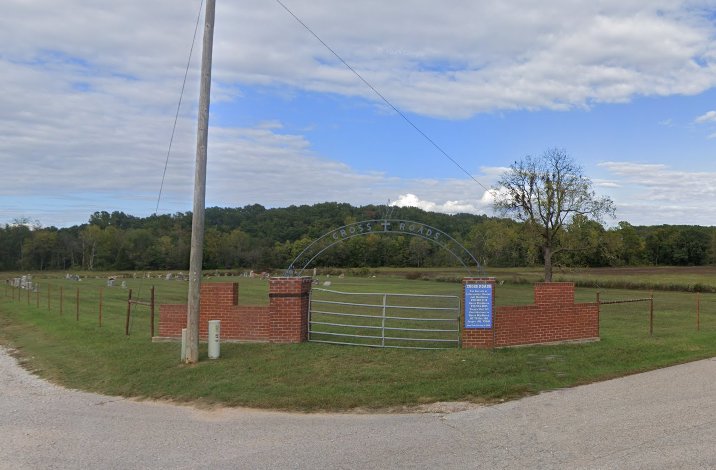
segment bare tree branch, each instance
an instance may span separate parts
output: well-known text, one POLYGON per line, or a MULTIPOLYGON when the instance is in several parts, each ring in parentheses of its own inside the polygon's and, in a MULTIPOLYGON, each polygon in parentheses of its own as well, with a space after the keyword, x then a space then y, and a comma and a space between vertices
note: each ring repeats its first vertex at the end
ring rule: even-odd
POLYGON ((545 264, 545 281, 552 281, 552 256, 567 248, 560 245, 560 237, 565 227, 576 216, 583 216, 601 222, 605 216, 614 216, 614 203, 609 197, 598 197, 592 189, 592 181, 583 174, 583 170, 564 150, 553 148, 546 151, 539 157, 526 156, 523 160, 514 162, 498 181, 495 193, 494 209, 499 213, 523 222, 539 233, 545 264))

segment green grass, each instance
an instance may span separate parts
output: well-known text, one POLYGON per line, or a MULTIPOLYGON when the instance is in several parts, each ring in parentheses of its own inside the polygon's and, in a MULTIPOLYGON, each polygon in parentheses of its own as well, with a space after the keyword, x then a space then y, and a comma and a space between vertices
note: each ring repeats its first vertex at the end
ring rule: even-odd
POLYGON ((716 266, 699 266, 697 267, 642 267, 575 269, 555 274, 554 280, 567 280, 575 282, 578 286, 600 288, 627 288, 647 290, 685 291, 694 292, 698 291, 716 293, 716 266))
MULTIPOLYGON (((716 266, 676 267, 661 267, 648 266, 644 267, 596 268, 567 268, 555 267, 552 280, 575 282, 577 286, 597 289, 602 288, 617 288, 651 290, 688 291, 693 292, 698 291, 716 293, 716 266)), ((459 282, 459 279, 467 274, 464 270, 456 268, 430 268, 419 270, 407 268, 382 268, 371 271, 383 276, 459 282)), ((487 276, 494 277, 505 284, 531 284, 543 280, 543 267, 515 268, 490 268, 485 268, 487 276)))
MULTIPOLYGON (((107 281, 91 278, 78 283, 58 278, 52 280, 51 307, 48 311, 46 293, 41 293, 39 309, 33 293, 28 305, 25 291, 20 300, 12 300, 0 285, 0 343, 16 348, 16 355, 31 369, 43 377, 66 386, 105 394, 198 403, 305 411, 397 408, 438 401, 494 402, 605 379, 716 355, 716 294, 701 294, 701 331, 696 332, 696 294, 681 292, 655 292, 654 336, 649 336, 648 303, 602 306, 600 343, 528 347, 484 351, 472 350, 413 351, 334 346, 311 343, 295 345, 249 344, 221 344, 221 360, 208 361, 205 344, 200 347, 201 363, 190 367, 179 362, 179 343, 150 343, 148 313, 145 307, 135 306, 130 337, 124 336, 127 290, 103 287, 103 327, 98 326, 99 289, 107 281), (79 284, 81 297, 79 322, 75 318, 74 293, 79 284), (62 284, 65 295, 62 316, 56 297, 62 284)), ((333 290, 459 294, 460 284, 420 280, 407 280, 401 275, 384 276, 359 278, 331 276, 333 290)), ((187 284, 177 281, 128 279, 135 297, 147 298, 151 284, 157 288, 157 303, 185 303, 187 284)), ((506 284, 496 288, 498 305, 532 302, 532 285, 506 284)), ((240 283, 240 302, 246 304, 266 303, 267 281, 241 278, 240 283)), ((602 289, 602 300, 644 297, 648 292, 611 289, 602 289)), ((577 288, 577 301, 594 301, 597 290, 577 288)))

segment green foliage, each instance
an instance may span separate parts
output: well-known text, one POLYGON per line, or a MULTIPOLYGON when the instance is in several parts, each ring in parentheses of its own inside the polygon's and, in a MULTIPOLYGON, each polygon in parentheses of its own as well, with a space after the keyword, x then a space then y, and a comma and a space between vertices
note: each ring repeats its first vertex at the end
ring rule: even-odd
MULTIPOLYGON (((139 218, 119 212, 97 212, 90 217, 89 223, 68 228, 42 228, 35 223, 19 223, 0 227, 0 271, 20 270, 31 271, 79 269, 91 271, 108 270, 186 270, 188 266, 191 224, 191 213, 179 213, 139 218)), ((206 269, 242 269, 260 271, 286 268, 299 253, 317 238, 331 230, 356 221, 382 217, 382 209, 372 205, 359 207, 336 203, 324 203, 268 210, 259 204, 239 208, 207 208, 204 265, 206 269)), ((564 228, 559 239, 562 250, 553 255, 555 267, 580 267, 654 265, 703 265, 716 263, 716 229, 710 227, 678 226, 636 227, 624 222, 606 230, 600 223, 577 215, 564 228)), ((415 208, 396 208, 391 217, 417 221, 440 229, 462 243, 485 268, 534 266, 542 262, 542 253, 526 224, 515 220, 466 214, 449 215, 428 212, 415 208)), ((453 257, 438 246, 420 238, 395 233, 390 235, 370 235, 348 239, 323 253, 308 267, 363 268, 392 267, 423 268, 456 266, 453 257)))

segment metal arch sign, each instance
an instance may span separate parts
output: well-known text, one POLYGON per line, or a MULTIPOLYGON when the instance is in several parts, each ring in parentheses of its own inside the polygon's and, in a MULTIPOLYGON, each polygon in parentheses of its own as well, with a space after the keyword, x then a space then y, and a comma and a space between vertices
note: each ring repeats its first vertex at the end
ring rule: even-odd
POLYGON ((307 267, 320 255, 335 245, 351 238, 373 234, 385 234, 408 235, 425 239, 443 248, 456 258, 471 275, 482 272, 480 264, 475 258, 465 247, 452 237, 440 229, 418 222, 400 219, 372 219, 353 223, 331 230, 315 240, 304 249, 293 261, 287 270, 287 276, 300 276, 307 267))

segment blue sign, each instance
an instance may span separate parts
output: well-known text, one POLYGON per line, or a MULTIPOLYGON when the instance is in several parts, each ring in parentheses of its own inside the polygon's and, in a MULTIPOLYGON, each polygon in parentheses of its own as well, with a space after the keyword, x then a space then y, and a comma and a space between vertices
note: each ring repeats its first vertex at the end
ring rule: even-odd
POLYGON ((465 323, 464 327, 474 329, 487 329, 492 328, 493 306, 493 284, 489 283, 482 283, 478 284, 465 284, 465 311, 464 313, 465 323))

